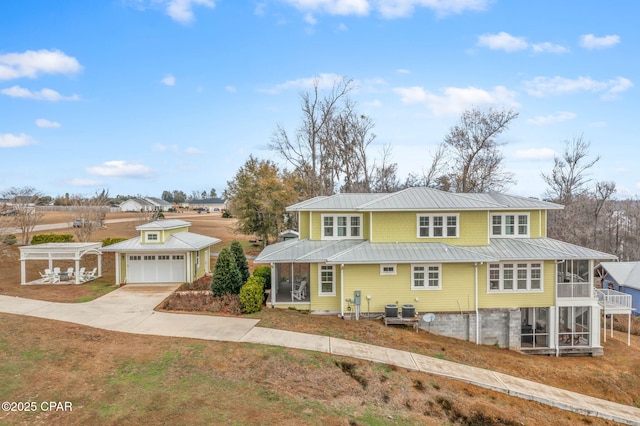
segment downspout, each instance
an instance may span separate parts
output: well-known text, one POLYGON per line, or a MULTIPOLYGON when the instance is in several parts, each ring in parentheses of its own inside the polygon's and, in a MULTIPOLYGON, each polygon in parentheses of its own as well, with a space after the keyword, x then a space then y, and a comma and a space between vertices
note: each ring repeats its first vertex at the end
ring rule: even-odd
MULTIPOLYGON (((476 341, 476 345, 480 344, 479 343, 479 339, 480 333, 479 329, 480 323, 479 316, 479 312, 478 293, 479 295, 478 286, 478 267, 479 265, 477 261, 474 265, 474 275, 475 305, 476 327, 476 335, 475 339, 476 341)), ((484 262, 480 262, 480 266, 481 264, 484 262)))
POLYGON ((340 291, 341 311, 341 316, 340 314, 341 319, 344 319, 344 304, 345 300, 344 295, 344 264, 340 264, 340 291))
POLYGON ((271 277, 271 290, 270 294, 271 302, 271 307, 273 308, 275 304, 275 298, 279 283, 276 279, 276 276, 275 263, 270 263, 271 269, 270 273, 271 277))

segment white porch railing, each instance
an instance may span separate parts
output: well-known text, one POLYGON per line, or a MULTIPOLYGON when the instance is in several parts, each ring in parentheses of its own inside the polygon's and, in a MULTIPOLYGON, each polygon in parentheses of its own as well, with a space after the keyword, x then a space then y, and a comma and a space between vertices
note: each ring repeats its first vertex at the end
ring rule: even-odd
POLYGON ((592 291, 593 287, 591 283, 558 283, 558 297, 567 298, 589 298, 593 297, 592 291))
POLYGON ((632 306, 632 297, 633 296, 609 289, 599 289, 595 288, 598 299, 599 304, 608 310, 609 308, 623 309, 625 308, 631 310, 632 306))

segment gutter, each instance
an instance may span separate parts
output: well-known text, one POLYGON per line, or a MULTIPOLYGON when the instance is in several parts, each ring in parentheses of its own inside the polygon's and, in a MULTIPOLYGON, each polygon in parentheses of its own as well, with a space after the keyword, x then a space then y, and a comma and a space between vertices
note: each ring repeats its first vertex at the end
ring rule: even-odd
POLYGON ((344 304, 345 300, 344 293, 344 264, 340 264, 340 287, 341 285, 340 291, 341 311, 341 316, 340 314, 341 319, 344 319, 344 304))

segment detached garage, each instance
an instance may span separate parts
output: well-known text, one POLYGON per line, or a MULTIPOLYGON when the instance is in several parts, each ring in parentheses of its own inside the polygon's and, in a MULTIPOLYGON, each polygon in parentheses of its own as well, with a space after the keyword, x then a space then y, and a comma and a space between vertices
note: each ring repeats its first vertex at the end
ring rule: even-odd
POLYGON ((136 227, 141 236, 102 248, 102 252, 114 252, 116 256, 116 285, 126 284, 175 283, 190 282, 201 277, 210 272, 210 247, 219 242, 219 239, 189 232, 190 223, 182 220, 160 220, 136 227))

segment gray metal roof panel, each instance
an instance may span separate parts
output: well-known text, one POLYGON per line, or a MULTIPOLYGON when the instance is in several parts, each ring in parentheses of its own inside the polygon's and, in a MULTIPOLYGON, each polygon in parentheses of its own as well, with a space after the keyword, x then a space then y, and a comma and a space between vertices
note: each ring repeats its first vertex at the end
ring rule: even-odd
POLYGON ((327 260, 328 263, 362 264, 379 263, 422 263, 427 262, 450 263, 481 262, 495 261, 495 259, 482 253, 476 252, 467 248, 440 243, 371 243, 367 241, 348 250, 338 253, 327 260))
POLYGON ((439 210, 505 210, 544 209, 563 209, 561 205, 535 199, 508 195, 495 192, 485 193, 452 193, 426 187, 412 187, 394 193, 372 194, 337 194, 330 196, 317 197, 288 207, 288 211, 310 210, 317 211, 344 210, 374 211, 387 210, 406 210, 410 211, 439 210))
POLYGON ((136 230, 162 230, 173 229, 188 226, 192 224, 189 222, 177 219, 168 219, 166 220, 160 220, 147 223, 136 227, 136 230))
POLYGON ((636 289, 640 289, 640 262, 601 262, 600 265, 603 266, 607 273, 620 285, 631 287, 636 289))
POLYGON ((135 251, 144 252, 171 251, 191 251, 200 250, 204 248, 215 244, 221 241, 221 239, 188 232, 180 232, 171 235, 164 244, 141 244, 141 237, 137 237, 108 246, 101 248, 105 252, 131 252, 135 251))
POLYGON ((304 262, 307 263, 324 262, 333 255, 357 245, 362 244, 363 240, 305 240, 290 240, 274 244, 266 247, 256 258, 253 262, 260 263, 304 262))
POLYGON ((555 260, 578 259, 616 259, 616 256, 606 253, 548 238, 495 238, 490 241, 490 246, 480 246, 470 247, 468 248, 502 260, 555 260))

